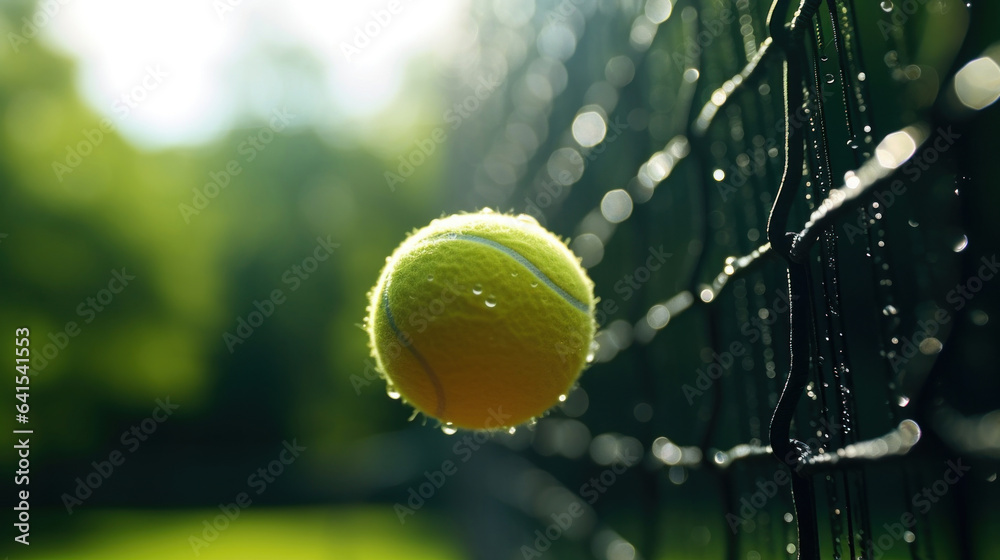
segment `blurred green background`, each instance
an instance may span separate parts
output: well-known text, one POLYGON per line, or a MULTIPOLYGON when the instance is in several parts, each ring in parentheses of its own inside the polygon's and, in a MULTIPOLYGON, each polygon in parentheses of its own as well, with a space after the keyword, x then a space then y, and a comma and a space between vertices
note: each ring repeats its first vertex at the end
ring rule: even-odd
MULTIPOLYGON (((699 469, 665 468, 648 451, 657 436, 699 446, 710 399, 691 405, 682 390, 712 358, 709 340, 742 340, 734 306, 684 315, 662 333, 631 346, 632 329, 650 306, 686 288, 697 255, 706 255, 700 282, 711 281, 726 256, 744 254, 759 244, 781 158, 769 153, 738 202, 726 202, 710 178, 713 170, 727 170, 757 135, 765 146, 778 139, 779 68, 769 68, 765 88, 704 141, 655 195, 635 182, 636 168, 684 131, 690 112, 746 62, 745 43, 763 39, 765 6, 759 3, 572 0, 560 2, 371 2, 355 5, 210 1, 133 5, 127 2, 2 0, 0 9, 0 323, 11 355, 15 327, 31 328, 31 547, 13 544, 12 509, 6 506, 3 553, 11 558, 518 558, 582 484, 608 470, 616 451, 643 455, 545 556, 631 560, 652 549, 656 558, 721 557, 727 528, 715 476, 699 469), (585 259, 603 300, 619 304, 600 322, 629 339, 586 371, 570 401, 534 428, 497 436, 472 453, 465 434, 448 437, 388 396, 373 371, 362 323, 367 294, 387 256, 410 230, 444 214, 486 207, 535 214, 585 259), (548 156, 578 137, 570 127, 580 107, 597 106, 608 126, 601 149, 563 160, 548 156), (636 205, 632 218, 593 244, 601 200, 610 189, 627 189, 636 205), (458 462, 458 473, 401 524, 397 508, 447 460, 458 462), (672 253, 670 264, 635 290, 620 287, 653 248, 672 253), (721 21, 727 8, 742 16, 726 21, 722 35, 691 60, 691 25, 721 21), (697 188, 711 189, 708 236, 699 233, 697 188), (583 174, 570 184, 553 186, 550 177, 565 169, 583 174), (219 523, 244 492, 253 503, 219 523), (242 324, 257 310, 267 316, 251 330, 242 324), (701 68, 699 86, 683 77, 691 65, 701 68), (400 160, 423 151, 412 171, 400 160)), ((963 274, 954 241, 964 235, 972 262, 996 249, 994 164, 996 108, 962 125, 968 199, 956 203, 954 162, 923 179, 889 226, 901 232, 890 252, 900 266, 896 298, 908 329, 921 319, 919 304, 939 300, 963 274)), ((981 1, 976 17, 955 15, 960 6, 933 1, 907 18, 895 51, 880 32, 887 15, 878 6, 860 6, 877 138, 924 115, 954 59, 971 59, 996 41, 997 6, 981 1), (924 79, 892 60, 890 54, 912 60, 924 79)), ((996 289, 990 285, 977 300, 950 367, 966 372, 948 384, 957 407, 972 415, 997 408, 996 289)), ((713 447, 724 448, 759 437, 787 364, 783 321, 776 322, 773 344, 753 348, 765 392, 749 406, 745 391, 728 391, 713 447)), ((977 484, 958 509, 943 508, 937 548, 954 549, 953 517, 964 515, 979 544, 995 492, 995 456, 974 469, 977 484)), ((790 504, 784 495, 771 504, 741 558, 783 557, 794 530, 779 520, 790 504)), ((859 345, 858 383, 885 390, 874 349, 864 346, 872 295, 846 283, 859 345)), ((784 275, 776 265, 741 288, 754 307, 767 308, 784 275)), ((865 438, 880 435, 893 425, 883 394, 863 399, 865 438)), ((899 504, 879 495, 879 483, 870 481, 875 518, 897 518, 899 504)), ((0 464, 5 477, 17 469, 8 434, 0 464)), ((763 469, 746 468, 738 482, 751 493, 763 469)), ((944 452, 934 443, 925 463, 936 473, 944 452)), ((863 261, 857 246, 842 252, 846 268, 863 261)), ((902 543, 885 557, 910 557, 902 543)), ((4 503, 17 503, 9 478, 4 503)))

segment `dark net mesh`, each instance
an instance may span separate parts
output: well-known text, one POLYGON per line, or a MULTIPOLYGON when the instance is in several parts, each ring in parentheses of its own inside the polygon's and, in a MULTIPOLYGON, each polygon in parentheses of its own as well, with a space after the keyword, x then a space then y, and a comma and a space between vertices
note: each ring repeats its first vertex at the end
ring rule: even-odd
POLYGON ((547 553, 622 559, 713 555, 729 558, 966 558, 990 556, 986 503, 974 494, 992 492, 998 446, 995 322, 987 313, 997 296, 981 266, 995 257, 996 237, 987 208, 997 203, 989 182, 989 141, 996 115, 961 97, 969 61, 996 58, 995 6, 931 0, 902 3, 844 0, 789 2, 563 0, 549 3, 497 2, 478 5, 478 48, 470 50, 464 75, 492 74, 501 84, 475 120, 460 123, 461 152, 451 171, 472 189, 456 192, 460 207, 497 207, 531 214, 553 230, 567 234, 598 285, 598 333, 592 366, 564 407, 565 417, 580 418, 594 437, 584 470, 555 460, 578 426, 550 416, 528 436, 535 460, 521 481, 533 496, 505 496, 509 503, 546 524, 560 508, 559 491, 577 486, 636 449, 643 459, 621 490, 592 502, 595 521, 547 553))

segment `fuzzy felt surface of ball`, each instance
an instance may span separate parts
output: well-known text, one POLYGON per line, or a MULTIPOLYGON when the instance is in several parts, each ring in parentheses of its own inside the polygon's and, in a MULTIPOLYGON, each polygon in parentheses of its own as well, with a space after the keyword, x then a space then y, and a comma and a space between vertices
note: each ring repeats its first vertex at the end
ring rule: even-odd
POLYGON ((391 255, 370 295, 366 323, 372 353, 388 385, 389 395, 399 396, 425 415, 438 419, 447 428, 491 430, 516 426, 543 415, 570 391, 587 363, 595 329, 593 283, 566 244, 527 215, 515 216, 486 211, 443 217, 412 233, 391 255))

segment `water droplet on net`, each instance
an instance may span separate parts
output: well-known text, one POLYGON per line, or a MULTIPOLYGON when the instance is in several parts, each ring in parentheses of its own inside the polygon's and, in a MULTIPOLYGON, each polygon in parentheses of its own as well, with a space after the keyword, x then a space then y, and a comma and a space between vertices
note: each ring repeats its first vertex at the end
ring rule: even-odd
POLYGON ((565 402, 567 399, 567 395, 565 394, 561 394, 563 395, 559 395, 558 400, 560 402, 565 402))
POLYGON ((885 0, 881 2, 880 6, 883 11, 887 12, 891 12, 893 8, 893 4, 891 0, 885 0))
POLYGON ((495 296, 493 295, 489 295, 485 300, 485 304, 487 307, 492 308, 496 306, 497 305, 497 301, 495 296))
POLYGON ((432 282, 434 278, 432 274, 431 276, 430 273, 427 277, 427 281, 430 282, 432 282))
POLYGON ((530 287, 534 288, 538 287, 538 283, 536 282, 531 282, 530 285, 530 287))
POLYGON ((833 74, 828 73, 825 77, 825 80, 827 84, 833 84, 835 80, 835 78, 833 74))
POLYGON ((953 247, 953 251, 957 253, 961 252, 965 250, 969 243, 969 238, 965 235, 961 235, 955 243, 953 247))
POLYGON ((473 294, 478 295, 482 294, 483 290, 483 289, 482 285, 477 283, 473 286, 472 291, 473 294))
POLYGON ((892 305, 887 305, 883 310, 883 314, 886 316, 892 316, 897 314, 898 312, 896 308, 892 305))
POLYGON ((454 427, 452 423, 449 422, 441 425, 441 431, 446 435, 452 435, 457 432, 457 428, 454 427))
POLYGON ((386 388, 386 392, 389 397, 394 400, 400 399, 401 395, 395 387, 395 385, 387 384, 386 388))
POLYGON ((510 427, 507 431, 508 434, 513 435, 516 433, 516 427, 510 427))

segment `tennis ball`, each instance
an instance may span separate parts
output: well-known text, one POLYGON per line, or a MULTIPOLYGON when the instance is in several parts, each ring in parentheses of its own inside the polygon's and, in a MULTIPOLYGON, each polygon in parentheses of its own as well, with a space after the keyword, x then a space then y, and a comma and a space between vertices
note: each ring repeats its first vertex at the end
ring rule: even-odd
POLYGON ((403 398, 419 411, 442 422, 446 430, 459 428, 490 430, 516 426, 541 415, 562 400, 586 365, 595 329, 593 283, 566 244, 527 215, 514 216, 485 211, 436 219, 427 226, 412 233, 389 257, 370 296, 366 324, 373 356, 386 379, 389 396, 403 398))

